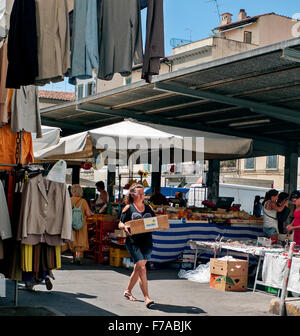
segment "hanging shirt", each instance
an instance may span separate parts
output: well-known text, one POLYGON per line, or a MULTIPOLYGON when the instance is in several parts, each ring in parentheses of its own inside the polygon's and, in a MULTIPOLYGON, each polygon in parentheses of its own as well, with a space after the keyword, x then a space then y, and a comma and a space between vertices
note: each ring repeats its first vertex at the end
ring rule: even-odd
POLYGON ((30 86, 23 86, 19 89, 14 89, 13 93, 11 105, 11 125, 12 133, 20 132, 21 131, 25 131, 38 134, 35 136, 38 138, 42 137, 41 122, 39 104, 38 91, 38 87, 32 85, 30 86))
POLYGON ((98 69, 99 65, 98 40, 97 0, 75 0, 74 4, 72 33, 71 54, 71 69, 69 73, 70 83, 75 84, 75 79, 85 79, 92 78, 92 69, 98 69))
POLYGON ((146 40, 144 60, 142 72, 142 79, 144 79, 148 82, 151 82, 152 78, 152 75, 158 75, 160 67, 160 58, 165 57, 164 42, 164 25, 163 4, 163 0, 148 0, 147 18, 146 25, 146 40))
POLYGON ((35 0, 15 0, 12 9, 10 20, 10 27, 8 37, 8 51, 7 55, 8 59, 8 66, 6 84, 6 88, 20 88, 20 86, 32 85, 38 73, 37 42, 36 15, 35 4, 35 0))
POLYGON ((35 80, 35 85, 43 85, 47 83, 54 82, 63 81, 65 75, 70 67, 70 44, 69 21, 69 13, 67 0, 35 0, 36 6, 36 16, 38 43, 38 75, 35 80))
POLYGON ((0 224, 0 239, 4 240, 12 237, 11 223, 8 209, 7 202, 2 182, 0 180, 0 219, 1 217, 0 224))
POLYGON ((105 80, 111 80, 115 73, 119 73, 123 76, 129 76, 132 72, 133 63, 138 64, 142 63, 143 54, 142 37, 141 21, 140 4, 140 0, 103 0, 100 2, 98 16, 99 14, 99 65, 98 78, 105 80))
POLYGON ((2 45, 2 47, 0 47, 0 126, 8 123, 8 117, 6 101, 8 92, 5 86, 6 86, 6 80, 8 63, 7 58, 7 39, 5 39, 2 45))

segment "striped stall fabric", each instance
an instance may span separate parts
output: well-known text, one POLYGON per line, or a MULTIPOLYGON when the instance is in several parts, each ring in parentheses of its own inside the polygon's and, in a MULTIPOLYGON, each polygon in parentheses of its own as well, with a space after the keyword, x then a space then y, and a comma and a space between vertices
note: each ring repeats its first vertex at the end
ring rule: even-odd
MULTIPOLYGON (((189 240, 200 241, 214 241, 218 237, 227 240, 229 239, 241 241, 246 240, 256 240, 258 236, 263 236, 262 225, 257 224, 241 225, 236 224, 234 225, 218 225, 214 223, 186 222, 184 218, 180 220, 169 220, 170 228, 166 230, 152 232, 153 242, 153 248, 150 262, 159 263, 175 261, 184 254, 194 255, 194 251, 190 247, 188 243, 189 240)), ((201 256, 205 257, 213 257, 213 250, 212 253, 206 253, 201 256)))

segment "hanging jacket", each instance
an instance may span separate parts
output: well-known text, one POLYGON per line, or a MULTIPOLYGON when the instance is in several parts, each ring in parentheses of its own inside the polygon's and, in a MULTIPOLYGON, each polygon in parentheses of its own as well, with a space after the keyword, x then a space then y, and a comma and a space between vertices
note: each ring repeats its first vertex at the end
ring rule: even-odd
POLYGON ((69 193, 65 184, 57 182, 50 181, 41 175, 28 179, 24 186, 22 196, 22 201, 17 237, 18 241, 32 234, 41 235, 46 233, 50 235, 60 235, 61 239, 72 240, 72 211, 69 193))
POLYGON ((165 57, 164 40, 164 25, 163 4, 163 0, 148 0, 147 18, 146 25, 146 39, 144 60, 142 72, 142 79, 144 79, 148 82, 151 82, 152 78, 152 75, 158 75, 160 67, 160 58, 165 57))
POLYGON ((35 0, 15 0, 10 17, 10 27, 8 37, 8 50, 7 54, 8 60, 8 66, 6 84, 6 88, 20 88, 20 86, 32 85, 38 73, 37 43, 36 20, 35 0))
POLYGON ((140 0, 140 4, 141 10, 147 7, 148 5, 148 0, 140 0))
POLYGON ((99 65, 98 40, 97 6, 97 0, 75 0, 74 4, 72 33, 71 52, 71 68, 69 74, 70 79, 69 82, 75 85, 75 79, 85 79, 92 78, 92 68, 98 69, 99 65))
POLYGON ((69 22, 69 17, 68 4, 67 0, 35 0, 36 6, 36 18, 38 42, 38 57, 39 73, 35 80, 35 85, 43 85, 47 83, 63 81, 65 75, 70 67, 70 45, 69 22))
POLYGON ((98 7, 99 37, 99 65, 98 78, 106 80, 111 80, 115 73, 119 73, 123 76, 127 76, 131 75, 133 63, 138 64, 142 63, 143 55, 140 4, 140 0, 102 0, 98 7))
POLYGON ((40 138, 42 137, 41 122, 39 104, 38 91, 38 87, 33 85, 23 87, 22 85, 20 89, 14 89, 11 102, 11 127, 12 133, 16 133, 21 131, 25 131, 38 134, 35 137, 40 138))

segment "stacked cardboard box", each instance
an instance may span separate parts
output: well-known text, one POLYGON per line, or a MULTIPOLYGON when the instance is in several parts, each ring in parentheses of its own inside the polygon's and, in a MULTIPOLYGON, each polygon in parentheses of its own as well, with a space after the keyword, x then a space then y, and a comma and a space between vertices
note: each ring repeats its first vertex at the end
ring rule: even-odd
POLYGON ((248 287, 248 261, 246 260, 234 259, 236 260, 227 260, 215 258, 210 258, 210 287, 213 288, 225 291, 246 291, 248 287))

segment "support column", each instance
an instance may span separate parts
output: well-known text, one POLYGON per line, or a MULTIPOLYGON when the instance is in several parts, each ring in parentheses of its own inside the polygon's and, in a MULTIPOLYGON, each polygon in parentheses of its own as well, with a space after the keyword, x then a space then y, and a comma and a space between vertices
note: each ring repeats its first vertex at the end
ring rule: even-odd
POLYGON ((292 192, 297 189, 298 168, 298 153, 289 153, 285 155, 284 178, 284 191, 290 194, 292 192))
POLYGON ((80 165, 75 165, 77 166, 72 166, 72 184, 80 184, 80 165))
POLYGON ((208 192, 207 196, 208 200, 216 204, 217 198, 219 195, 219 186, 220 166, 220 160, 209 160, 208 180, 208 192))
POLYGON ((158 172, 151 172, 151 193, 153 193, 154 192, 156 187, 160 187, 161 185, 161 178, 162 160, 162 152, 160 149, 159 154, 159 167, 158 172))
POLYGON ((113 202, 114 200, 114 190, 113 186, 115 185, 116 175, 115 170, 114 172, 111 166, 108 166, 107 173, 107 190, 109 202, 113 202))

